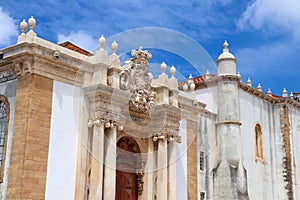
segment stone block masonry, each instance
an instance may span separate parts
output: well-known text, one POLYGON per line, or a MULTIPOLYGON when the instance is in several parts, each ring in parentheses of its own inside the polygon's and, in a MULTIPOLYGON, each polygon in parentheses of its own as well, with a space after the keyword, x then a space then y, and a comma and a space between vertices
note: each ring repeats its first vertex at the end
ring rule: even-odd
POLYGON ((53 83, 53 80, 47 78, 39 75, 27 73, 27 74, 18 77, 15 111, 15 120, 12 139, 12 144, 10 166, 8 177, 7 198, 5 199, 45 199, 46 176, 47 172, 48 151, 50 130, 53 83))
POLYGON ((283 162, 284 168, 283 175, 285 183, 286 183, 285 188, 287 191, 288 198, 289 200, 293 200, 294 198, 293 180, 292 165, 291 145, 290 138, 290 129, 289 110, 288 108, 285 104, 283 107, 282 119, 283 127, 282 126, 283 138, 284 143, 285 157, 283 158, 283 162))
POLYGON ((191 200, 197 200, 198 198, 198 192, 197 173, 197 140, 196 135, 197 123, 189 120, 187 120, 187 128, 188 126, 187 133, 187 146, 188 150, 187 151, 187 165, 188 169, 187 171, 188 191, 188 199, 191 200))

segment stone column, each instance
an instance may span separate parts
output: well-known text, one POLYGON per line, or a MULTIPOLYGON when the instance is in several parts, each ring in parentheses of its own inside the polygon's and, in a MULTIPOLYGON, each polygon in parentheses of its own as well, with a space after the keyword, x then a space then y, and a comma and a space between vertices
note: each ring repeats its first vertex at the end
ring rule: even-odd
POLYGON ((153 181, 154 163, 154 158, 153 143, 152 139, 149 139, 148 142, 148 148, 147 159, 144 172, 144 183, 143 200, 152 200, 153 198, 153 181))
POLYGON ((101 120, 96 120, 93 127, 93 134, 92 155, 91 171, 90 190, 90 198, 93 199, 102 199, 103 176, 103 172, 104 152, 104 120, 100 121, 101 120))
POLYGON ((105 148, 104 167, 104 190, 103 199, 112 200, 116 199, 115 198, 116 178, 116 126, 112 123, 107 122, 105 125, 108 129, 106 129, 105 134, 106 139, 105 140, 105 148))
POLYGON ((168 177, 168 170, 167 166, 168 162, 167 139, 166 141, 165 136, 158 136, 158 142, 157 161, 157 199, 160 200, 164 200, 168 199, 167 191, 168 189, 168 183, 167 185, 168 177))
POLYGON ((177 194, 177 180, 176 173, 177 175, 176 168, 176 143, 175 139, 173 139, 169 142, 168 147, 168 199, 171 200, 176 200, 177 194))

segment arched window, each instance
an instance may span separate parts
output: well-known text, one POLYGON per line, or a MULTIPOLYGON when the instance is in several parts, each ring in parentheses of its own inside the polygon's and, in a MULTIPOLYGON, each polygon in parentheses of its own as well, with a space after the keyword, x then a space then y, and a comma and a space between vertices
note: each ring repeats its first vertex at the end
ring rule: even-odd
POLYGON ((260 124, 256 124, 255 127, 255 146, 256 156, 256 160, 263 160, 263 146, 262 133, 260 124))
POLYGON ((7 100, 4 96, 0 95, 0 183, 4 182, 3 181, 4 170, 5 156, 6 152, 7 134, 8 130, 9 112, 9 105, 7 100))

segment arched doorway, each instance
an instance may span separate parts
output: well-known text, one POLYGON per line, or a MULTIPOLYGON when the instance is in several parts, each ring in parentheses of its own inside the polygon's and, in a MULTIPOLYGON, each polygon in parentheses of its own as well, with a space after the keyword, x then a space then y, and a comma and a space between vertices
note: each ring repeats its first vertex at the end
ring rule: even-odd
POLYGON ((122 137, 117 143, 117 159, 116 182, 116 200, 138 200, 138 177, 136 172, 139 167, 139 163, 140 161, 139 156, 140 150, 136 142, 130 138, 126 137, 122 137))

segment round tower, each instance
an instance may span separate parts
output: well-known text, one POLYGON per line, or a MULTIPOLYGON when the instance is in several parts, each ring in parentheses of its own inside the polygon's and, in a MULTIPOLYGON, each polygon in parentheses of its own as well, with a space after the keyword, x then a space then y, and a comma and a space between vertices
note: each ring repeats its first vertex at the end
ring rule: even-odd
POLYGON ((227 160, 231 166, 237 167, 239 162, 240 152, 239 153, 240 135, 240 125, 239 112, 238 89, 238 84, 239 78, 236 73, 236 59, 229 51, 228 44, 226 40, 224 43, 223 53, 219 56, 217 61, 218 67, 218 122, 217 124, 218 128, 218 132, 220 139, 220 160, 227 160))
POLYGON ((240 127, 239 106, 238 83, 240 80, 240 76, 236 72, 236 59, 229 51, 228 44, 226 40, 224 43, 223 53, 217 58, 218 72, 218 80, 217 84, 218 94, 218 103, 217 132, 219 140, 219 164, 214 172, 214 199, 249 199, 247 193, 246 180, 246 172, 242 164, 242 152, 240 134, 240 127))

